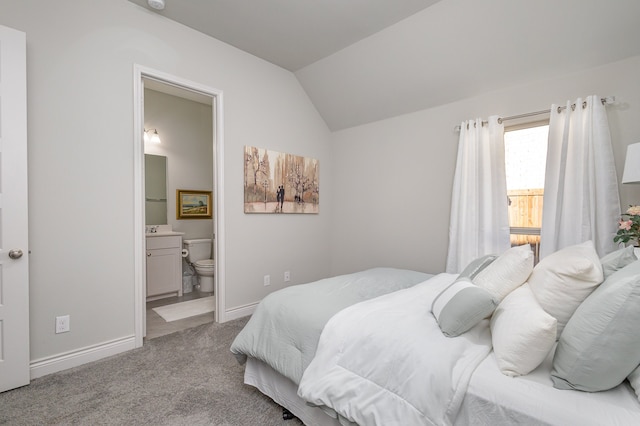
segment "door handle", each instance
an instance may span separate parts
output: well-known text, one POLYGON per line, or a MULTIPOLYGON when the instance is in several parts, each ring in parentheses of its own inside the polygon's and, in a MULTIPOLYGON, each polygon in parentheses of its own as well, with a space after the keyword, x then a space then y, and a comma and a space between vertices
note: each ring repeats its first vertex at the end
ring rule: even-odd
POLYGON ((23 254, 22 250, 18 249, 11 249, 8 254, 11 259, 17 259, 21 258, 23 254))

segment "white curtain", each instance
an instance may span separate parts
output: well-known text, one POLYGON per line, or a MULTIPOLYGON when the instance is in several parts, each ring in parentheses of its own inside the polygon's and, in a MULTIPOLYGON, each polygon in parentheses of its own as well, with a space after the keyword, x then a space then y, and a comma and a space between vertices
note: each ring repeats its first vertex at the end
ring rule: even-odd
POLYGON ((579 99, 572 103, 568 102, 565 108, 560 110, 557 105, 552 105, 549 129, 549 139, 546 168, 540 254, 541 258, 558 250, 568 246, 592 240, 599 255, 602 256, 616 249, 613 238, 617 230, 617 221, 620 215, 620 204, 617 180, 606 110, 598 96, 589 96, 585 100, 579 99))
POLYGON ((504 127, 499 121, 497 116, 492 116, 484 126, 481 119, 466 121, 461 124, 456 170, 453 185, 449 238, 449 244, 446 271, 450 273, 458 273, 473 259, 486 254, 501 253, 510 247, 504 149, 504 127))

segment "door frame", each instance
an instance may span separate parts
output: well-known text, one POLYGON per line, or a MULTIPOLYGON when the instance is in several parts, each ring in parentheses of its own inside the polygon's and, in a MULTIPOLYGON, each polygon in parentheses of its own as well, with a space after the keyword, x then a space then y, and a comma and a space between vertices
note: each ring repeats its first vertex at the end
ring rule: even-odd
POLYGON ((144 122, 144 79, 149 79, 207 96, 211 97, 213 118, 213 161, 214 167, 213 188, 214 192, 213 203, 214 255, 215 263, 214 286, 215 301, 214 322, 225 322, 225 227, 223 202, 224 198, 224 150, 223 91, 216 89, 134 63, 134 135, 133 139, 134 159, 134 305, 135 347, 141 347, 146 330, 146 275, 144 179, 144 144, 143 140, 144 122))

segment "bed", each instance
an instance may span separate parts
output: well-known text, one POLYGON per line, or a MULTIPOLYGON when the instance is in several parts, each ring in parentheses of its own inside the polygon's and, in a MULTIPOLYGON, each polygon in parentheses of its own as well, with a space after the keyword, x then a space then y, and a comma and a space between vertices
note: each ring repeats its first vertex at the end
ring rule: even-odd
MULTIPOLYGON (((577 326, 557 312, 553 318, 540 307, 540 317, 552 325, 536 335, 537 340, 525 342, 521 365, 504 355, 505 344, 501 341, 500 318, 517 328, 525 315, 510 317, 506 309, 513 298, 517 314, 523 294, 543 294, 537 282, 547 287, 549 266, 566 265, 568 261, 581 262, 587 250, 595 268, 588 269, 593 283, 580 282, 583 305, 589 307, 589 297, 604 280, 602 259, 594 258, 590 246, 563 253, 532 274, 533 265, 523 267, 504 261, 506 254, 495 256, 481 268, 476 264, 472 273, 430 275, 412 271, 379 268, 284 289, 265 298, 230 348, 240 362, 246 362, 245 383, 255 387, 291 412, 307 425, 514 425, 563 425, 640 424, 640 403, 628 379, 604 391, 590 392, 557 389, 560 373, 553 359, 566 357, 566 339, 557 339, 556 329, 565 329, 564 335, 572 335, 577 326), (447 336, 440 320, 433 312, 436 301, 462 281, 469 281, 474 290, 490 270, 495 281, 495 268, 502 271, 500 289, 488 285, 494 306, 491 315, 481 314, 455 336, 447 336), (506 263, 510 277, 503 276, 506 263)), ((624 282, 640 282, 640 265, 626 251, 627 260, 621 261, 620 253, 608 264, 615 279, 623 268, 634 277, 624 282)), ((617 364, 640 365, 640 346, 636 346, 617 364)), ((623 299, 631 304, 640 301, 640 286, 633 285, 623 299)), ((529 255, 524 250, 512 250, 519 259, 529 255)), ((602 284, 607 300, 616 299, 606 292, 612 287, 602 284)), ((598 316, 586 311, 590 319, 598 316)), ((473 310, 465 305, 465 314, 473 310)), ((532 335, 526 330, 518 335, 532 335)), ((507 345, 507 351, 517 352, 507 345)))
POLYGON ((298 385, 303 373, 315 355, 317 343, 327 321, 338 312, 351 305, 413 286, 428 279, 432 275, 414 271, 394 268, 373 268, 365 271, 320 280, 313 283, 292 286, 273 293, 263 299, 245 327, 232 343, 231 352, 237 357, 239 362, 244 363, 248 357, 257 358, 268 364, 275 370, 298 385))

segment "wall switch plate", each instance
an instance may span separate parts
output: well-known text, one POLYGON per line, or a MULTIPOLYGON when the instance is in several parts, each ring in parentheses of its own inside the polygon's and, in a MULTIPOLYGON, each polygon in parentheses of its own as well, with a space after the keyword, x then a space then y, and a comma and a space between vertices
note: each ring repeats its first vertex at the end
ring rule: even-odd
POLYGON ((69 314, 64 316, 60 316, 56 317, 55 328, 55 333, 57 334, 67 332, 71 331, 70 330, 70 318, 69 314))
POLYGON ((290 275, 290 271, 285 271, 284 274, 284 282, 289 282, 291 278, 290 275))
POLYGON ((264 282, 264 286, 269 286, 270 284, 270 275, 264 275, 263 282, 264 282))

